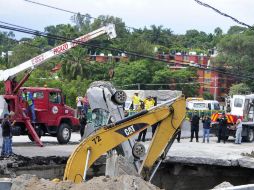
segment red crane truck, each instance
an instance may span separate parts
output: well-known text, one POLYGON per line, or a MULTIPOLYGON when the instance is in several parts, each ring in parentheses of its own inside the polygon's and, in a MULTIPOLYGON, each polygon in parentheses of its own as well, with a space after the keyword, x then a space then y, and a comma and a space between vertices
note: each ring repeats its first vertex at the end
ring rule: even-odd
POLYGON ((22 86, 28 79, 31 73, 35 68, 48 60, 68 51, 72 48, 78 45, 104 34, 108 34, 109 38, 113 38, 116 37, 115 26, 110 24, 73 40, 60 45, 27 61, 13 68, 4 70, 0 70, 0 81, 4 81, 5 89, 5 93, 3 96, 8 106, 8 112, 13 111, 15 114, 13 120, 17 120, 13 129, 13 135, 28 135, 31 140, 36 142, 37 145, 43 147, 40 137, 44 135, 55 136, 60 144, 65 144, 69 142, 71 135, 71 131, 79 128, 80 124, 78 118, 75 117, 75 110, 65 104, 64 98, 61 90, 53 88, 31 87, 26 87, 26 91, 27 91, 33 94, 35 109, 36 119, 35 123, 31 123, 30 116, 25 111, 27 106, 22 97, 23 90, 22 86), (18 74, 25 71, 28 71, 20 82, 16 82, 15 77, 18 74))

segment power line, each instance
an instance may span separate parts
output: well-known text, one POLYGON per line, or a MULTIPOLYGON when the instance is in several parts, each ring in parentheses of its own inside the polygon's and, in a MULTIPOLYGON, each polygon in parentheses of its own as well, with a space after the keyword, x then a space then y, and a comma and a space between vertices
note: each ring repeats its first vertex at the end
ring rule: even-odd
POLYGON ((238 20, 238 19, 235 18, 225 13, 224 13, 217 9, 213 7, 208 4, 202 2, 198 0, 194 0, 194 1, 203 6, 209 8, 213 10, 219 14, 225 17, 227 17, 231 19, 235 22, 239 24, 247 27, 251 29, 252 29, 254 28, 250 25, 238 20))
MULTIPOLYGON (((128 51, 116 48, 110 47, 106 48, 99 45, 95 45, 90 43, 86 43, 79 41, 70 39, 65 37, 54 35, 47 33, 39 31, 24 27, 12 24, 6 22, 0 21, 0 23, 3 23, 11 26, 1 25, 0 24, 0 28, 2 28, 6 29, 20 32, 30 34, 37 36, 40 36, 52 39, 63 41, 68 41, 72 42, 86 46, 95 48, 124 53, 128 55, 135 56, 143 58, 150 59, 156 61, 165 62, 169 64, 171 63, 168 61, 156 58, 154 56, 144 55, 141 54, 136 52, 128 51), (16 26, 17 27, 12 27, 12 26, 16 26)), ((235 78, 248 79, 254 80, 254 77, 246 75, 244 76, 235 73, 225 72, 227 71, 222 71, 216 68, 208 68, 210 69, 199 67, 199 69, 206 70, 215 71, 215 72, 227 75, 234 76, 235 78)), ((188 67, 197 68, 197 67, 189 65, 188 66, 188 67)))
MULTIPOLYGON (((24 0, 24 1, 28 1, 27 2, 39 5, 54 9, 61 11, 68 12, 68 13, 77 14, 76 12, 70 11, 65 9, 59 8, 52 6, 48 5, 33 1, 28 0, 24 0)), ((84 16, 88 16, 86 15, 81 15, 84 16)), ((89 17, 92 18, 94 17, 89 17)))
MULTIPOLYGON (((61 11, 77 15, 77 14, 81 14, 80 15, 85 17, 87 18, 94 19, 102 20, 101 19, 94 17, 87 13, 88 14, 82 14, 81 13, 68 10, 64 9, 49 5, 33 1, 29 0, 23 0, 26 1, 30 3, 36 4, 42 6, 50 8, 61 11)), ((127 26, 124 27, 127 28, 135 30, 139 30, 138 29, 133 27, 127 26)))

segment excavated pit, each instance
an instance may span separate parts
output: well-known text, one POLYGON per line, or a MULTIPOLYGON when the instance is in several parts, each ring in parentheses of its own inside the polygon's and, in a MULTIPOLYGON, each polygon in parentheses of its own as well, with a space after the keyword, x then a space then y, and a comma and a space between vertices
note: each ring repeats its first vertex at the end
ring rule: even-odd
MULTIPOLYGON (((0 178, 8 177, 12 178, 23 174, 30 174, 35 175, 40 178, 51 179, 57 178, 62 179, 63 177, 64 171, 68 158, 68 157, 51 156, 49 157, 34 157, 30 158, 18 155, 10 158, 0 158, 0 178)), ((105 171, 105 157, 102 157, 98 159, 88 171, 87 177, 88 179, 93 177, 94 176, 99 176, 104 175, 105 171)))
MULTIPOLYGON (((173 163, 165 162, 167 163, 162 163, 153 180, 152 181, 153 184, 161 188, 166 189, 189 190, 193 189, 198 190, 210 189, 221 183, 225 181, 229 182, 234 185, 240 185, 254 183, 254 174, 253 176, 254 169, 238 167, 230 167, 209 165, 199 164, 189 164, 173 163)), ((66 157, 59 157, 55 156, 47 157, 39 157, 29 158, 21 156, 15 156, 14 158, 2 159, 0 161, 0 177, 9 177, 13 178, 23 174, 31 174, 35 175, 39 178, 50 179, 58 178, 62 179, 64 173, 64 169, 68 158, 66 157)), ((105 169, 105 157, 101 157, 88 171, 88 178, 91 178, 95 176, 100 176, 104 175, 105 169)))
POLYGON ((237 185, 241 185, 254 183, 254 174, 253 176, 254 169, 238 167, 231 167, 208 165, 189 164, 167 163, 163 163, 160 167, 152 181, 153 184, 161 188, 168 190, 176 189, 177 190, 193 190, 191 189, 200 190, 211 189, 217 185, 221 183, 226 181, 230 183, 235 186, 237 185))

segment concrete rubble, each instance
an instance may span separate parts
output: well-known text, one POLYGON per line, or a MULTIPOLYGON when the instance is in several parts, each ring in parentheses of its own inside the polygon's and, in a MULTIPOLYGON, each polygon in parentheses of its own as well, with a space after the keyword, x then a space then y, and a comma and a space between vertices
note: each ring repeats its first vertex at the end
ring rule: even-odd
POLYGON ((157 187, 144 180, 139 177, 127 175, 123 175, 118 177, 111 177, 113 178, 103 176, 99 177, 95 177, 88 181, 84 183, 76 184, 69 181, 55 182, 43 179, 40 179, 33 175, 25 174, 13 179, 12 182, 12 186, 11 190, 32 190, 36 189, 45 190, 98 190, 102 189, 107 190, 117 190, 121 189, 128 190, 157 190, 161 189, 157 187))
POLYGON ((213 189, 221 189, 231 187, 233 187, 233 185, 228 182, 227 183, 226 181, 214 187, 213 189))

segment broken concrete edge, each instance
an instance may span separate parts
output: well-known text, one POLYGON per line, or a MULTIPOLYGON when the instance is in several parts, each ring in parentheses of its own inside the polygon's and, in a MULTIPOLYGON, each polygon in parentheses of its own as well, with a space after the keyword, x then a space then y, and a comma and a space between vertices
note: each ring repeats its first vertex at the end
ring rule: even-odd
POLYGON ((245 185, 235 186, 223 188, 215 189, 218 190, 250 190, 254 189, 254 184, 247 184, 245 185))
POLYGON ((212 158, 196 157, 189 157, 171 156, 167 156, 165 160, 162 162, 167 163, 192 164, 212 165, 218 166, 232 167, 240 167, 254 169, 254 158, 247 157, 243 157, 236 159, 232 160, 228 159, 216 159, 212 158))

